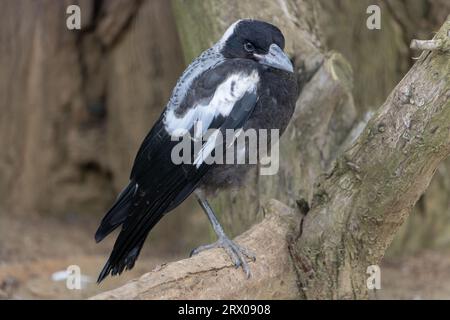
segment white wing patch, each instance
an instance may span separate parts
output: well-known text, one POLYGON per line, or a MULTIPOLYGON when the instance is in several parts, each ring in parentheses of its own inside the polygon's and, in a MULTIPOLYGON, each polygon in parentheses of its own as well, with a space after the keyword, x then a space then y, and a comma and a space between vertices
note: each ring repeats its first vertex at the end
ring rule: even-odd
POLYGON ((176 114, 174 109, 167 110, 164 121, 167 132, 175 137, 183 135, 193 127, 195 123, 200 122, 204 134, 208 130, 210 125, 214 118, 220 115, 225 117, 229 115, 235 104, 247 93, 256 91, 259 80, 259 76, 256 70, 249 74, 243 73, 231 74, 225 81, 218 86, 211 100, 207 103, 199 103, 195 105, 179 118, 176 114))
MULTIPOLYGON (((237 73, 229 75, 217 88, 211 100, 207 103, 199 103, 195 105, 181 117, 177 117, 174 110, 168 110, 164 119, 166 131, 174 137, 181 137, 192 128, 196 125, 202 129, 201 134, 203 135, 206 133, 215 117, 220 115, 224 117, 228 116, 237 102, 247 93, 256 92, 257 87, 259 80, 258 72, 255 70, 249 74, 245 73, 237 73)), ((194 163, 197 168, 202 164, 215 148, 217 137, 221 131, 217 130, 210 135, 195 158, 194 163)))

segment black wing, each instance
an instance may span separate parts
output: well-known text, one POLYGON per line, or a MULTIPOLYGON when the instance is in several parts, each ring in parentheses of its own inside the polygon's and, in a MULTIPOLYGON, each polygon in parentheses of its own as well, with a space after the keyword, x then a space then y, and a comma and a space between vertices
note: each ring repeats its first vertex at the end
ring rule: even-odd
MULTIPOLYGON (((210 166, 204 163, 196 164, 174 164, 171 158, 172 149, 179 141, 172 141, 168 122, 168 110, 167 109, 148 134, 140 148, 135 160, 130 178, 130 182, 118 198, 113 206, 104 218, 96 234, 96 240, 100 241, 122 223, 122 229, 116 241, 112 252, 98 279, 99 283, 109 274, 119 274, 125 269, 132 269, 144 242, 149 232, 165 213, 173 209, 192 193, 210 166)), ((258 78, 255 63, 245 60, 230 60, 206 72, 194 81, 192 87, 187 93, 180 108, 185 108, 185 112, 176 117, 170 118, 192 133, 195 121, 205 121, 210 129, 219 129, 222 133, 227 129, 237 129, 242 128, 254 109, 257 99, 257 92, 258 78), (196 116, 188 121, 184 121, 187 111, 200 104, 207 108, 197 109, 196 116), (210 113, 213 107, 218 109, 212 119, 210 113), (225 101, 233 105, 223 105, 225 101), (232 83, 234 78, 238 83, 232 83), (227 99, 219 100, 225 96, 227 99), (228 113, 222 111, 229 109, 228 113), (248 84, 248 88, 243 87, 248 84)))

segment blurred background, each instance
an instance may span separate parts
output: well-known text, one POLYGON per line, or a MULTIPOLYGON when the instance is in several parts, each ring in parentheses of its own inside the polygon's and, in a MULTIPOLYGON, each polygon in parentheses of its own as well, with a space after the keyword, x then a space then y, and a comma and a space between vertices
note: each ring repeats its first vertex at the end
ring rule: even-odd
MULTIPOLYGON (((188 29, 183 14, 185 10, 194 18, 203 0, 0 0, 0 297, 4 299, 42 298, 46 299, 83 298, 117 286, 154 268, 159 264, 187 257, 191 249, 214 239, 207 220, 193 200, 187 201, 154 228, 134 269, 119 278, 112 278, 97 286, 95 280, 113 245, 114 234, 99 244, 95 243, 93 235, 103 215, 127 181, 131 166, 140 143, 164 107, 176 81, 190 59, 211 44, 203 40, 210 31, 202 25, 204 18, 200 16, 194 29, 188 29), (52 278, 55 272, 64 270, 70 265, 79 265, 83 274, 93 279, 81 290, 68 290, 63 282, 52 278), (66 26, 66 8, 75 3, 81 8, 81 30, 68 30, 66 26), (187 47, 183 40, 188 32, 194 32, 202 48, 187 47)), ((412 38, 430 39, 450 13, 450 2, 445 0, 393 0, 383 1, 319 0, 316 5, 313 29, 317 30, 323 51, 337 50, 351 63, 354 79, 352 91, 359 118, 381 105, 393 88, 414 63, 414 53, 409 50, 409 43, 412 38), (382 30, 371 31, 366 28, 367 6, 378 3, 382 14, 382 30)), ((382 289, 372 298, 450 298, 450 160, 441 165, 428 190, 421 198, 389 249, 382 266, 382 289)), ((244 18, 258 16, 258 0, 247 0, 247 6, 254 6, 255 15, 242 14, 230 4, 234 16, 244 18)), ((213 32, 223 33, 224 26, 213 32)), ((238 203, 239 208, 245 209, 246 204, 238 203)))

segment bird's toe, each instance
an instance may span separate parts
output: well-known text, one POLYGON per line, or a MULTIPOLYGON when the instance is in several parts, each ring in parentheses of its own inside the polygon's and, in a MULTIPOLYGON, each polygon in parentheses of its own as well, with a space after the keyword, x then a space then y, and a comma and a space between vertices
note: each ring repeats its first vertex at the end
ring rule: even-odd
POLYGON ((242 267, 244 272, 249 279, 251 275, 250 269, 248 265, 246 257, 247 257, 255 261, 255 256, 252 252, 245 248, 240 246, 228 238, 221 239, 222 246, 230 257, 234 264, 236 268, 242 267))
POLYGON ((243 270, 247 278, 251 278, 251 272, 247 262, 247 257, 253 261, 257 260, 256 259, 255 254, 251 251, 246 248, 239 245, 234 242, 225 236, 221 238, 216 242, 211 244, 203 245, 196 248, 191 251, 190 256, 191 257, 198 254, 203 251, 216 248, 220 248, 224 249, 227 254, 230 258, 233 264, 237 268, 242 267, 243 270))
POLYGON ((245 256, 250 259, 254 262, 256 261, 256 256, 254 252, 246 248, 239 245, 236 245, 241 253, 245 256))
POLYGON ((190 253, 190 257, 191 257, 200 253, 200 252, 215 248, 220 247, 220 244, 217 242, 214 243, 205 245, 203 245, 193 249, 190 253))

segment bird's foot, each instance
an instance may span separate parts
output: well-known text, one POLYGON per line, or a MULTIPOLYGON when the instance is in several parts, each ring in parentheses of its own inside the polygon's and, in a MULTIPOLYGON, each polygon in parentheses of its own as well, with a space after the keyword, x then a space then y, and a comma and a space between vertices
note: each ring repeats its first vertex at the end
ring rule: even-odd
POLYGON ((247 262, 247 257, 253 261, 257 261, 255 255, 249 250, 237 244, 224 235, 218 238, 220 239, 214 243, 206 245, 201 246, 192 250, 190 256, 195 255, 203 251, 216 248, 223 248, 231 259, 236 268, 242 267, 248 279, 251 275, 250 269, 247 262))

